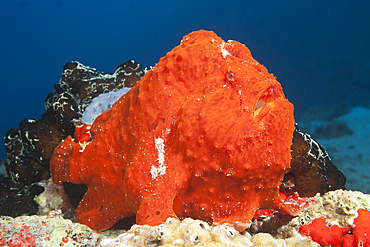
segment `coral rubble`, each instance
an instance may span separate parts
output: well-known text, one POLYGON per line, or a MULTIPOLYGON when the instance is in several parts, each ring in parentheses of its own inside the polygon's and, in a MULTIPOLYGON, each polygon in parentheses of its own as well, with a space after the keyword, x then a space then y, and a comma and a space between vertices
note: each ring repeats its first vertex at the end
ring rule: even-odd
POLYGON ((119 247, 144 246, 178 247, 193 246, 208 246, 212 247, 225 246, 261 247, 272 246, 280 246, 293 247, 297 246, 304 247, 318 247, 318 244, 306 237, 301 235, 297 232, 294 236, 290 236, 287 238, 277 238, 267 233, 259 233, 252 236, 246 232, 240 233, 233 228, 225 225, 216 225, 210 226, 204 221, 187 218, 181 221, 173 218, 169 218, 162 224, 157 226, 139 225, 135 225, 128 231, 114 238, 110 237, 104 237, 101 242, 101 246, 119 247))
POLYGON ((20 216, 16 218, 12 218, 7 216, 0 216, 0 246, 51 246, 98 246, 101 239, 112 234, 117 235, 124 231, 114 231, 102 233, 96 232, 87 227, 87 226, 71 222, 70 220, 64 219, 60 216, 61 211, 50 211, 46 216, 20 216))

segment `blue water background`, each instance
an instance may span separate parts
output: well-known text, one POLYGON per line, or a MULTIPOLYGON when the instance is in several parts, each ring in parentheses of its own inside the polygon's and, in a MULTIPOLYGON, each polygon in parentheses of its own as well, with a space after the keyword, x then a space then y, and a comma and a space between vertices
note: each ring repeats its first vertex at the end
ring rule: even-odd
MULTIPOLYGON (((179 43, 182 37, 192 31, 202 29, 213 30, 225 40, 231 39, 239 41, 247 46, 255 58, 277 76, 278 81, 282 84, 287 97, 295 106, 296 118, 309 109, 321 106, 328 107, 363 105, 370 106, 370 48, 370 2, 365 0, 347 1, 340 0, 332 1, 200 1, 166 1, 162 0, 150 1, 134 0, 88 1, 52 0, 14 1, 2 1, 0 11, 0 73, 1 79, 0 102, 1 106, 0 135, 3 137, 8 129, 17 128, 23 118, 40 118, 44 110, 44 99, 61 77, 62 68, 65 63, 76 60, 105 72, 113 72, 118 65, 130 59, 138 61, 145 67, 154 66, 158 60, 179 43)), ((5 159, 4 145, 1 139, 0 146, 0 159, 5 159)))

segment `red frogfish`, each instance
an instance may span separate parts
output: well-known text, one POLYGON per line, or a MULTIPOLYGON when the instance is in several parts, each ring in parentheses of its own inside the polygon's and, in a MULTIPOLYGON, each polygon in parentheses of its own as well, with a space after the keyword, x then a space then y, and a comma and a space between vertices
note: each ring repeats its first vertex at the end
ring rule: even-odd
POLYGON ((182 219, 189 217, 203 220, 215 224, 228 224, 242 230, 249 226, 257 209, 275 209, 292 214, 297 213, 297 206, 284 202, 279 196, 279 187, 285 174, 290 167, 292 137, 294 128, 293 106, 284 96, 281 85, 267 69, 253 58, 248 48, 237 41, 225 42, 213 32, 200 30, 185 36, 179 45, 162 57, 157 65, 147 72, 141 80, 115 103, 111 109, 98 116, 91 127, 89 139, 81 142, 69 136, 56 148, 50 163, 53 183, 68 182, 87 185, 88 190, 76 210, 78 221, 96 230, 103 230, 109 228, 122 218, 136 215, 137 224, 159 225, 170 217, 182 219))

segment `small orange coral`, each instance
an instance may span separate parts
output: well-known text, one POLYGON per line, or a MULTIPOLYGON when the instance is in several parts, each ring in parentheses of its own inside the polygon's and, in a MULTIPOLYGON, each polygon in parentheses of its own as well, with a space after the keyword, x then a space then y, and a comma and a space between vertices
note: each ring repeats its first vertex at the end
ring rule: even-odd
POLYGON ((299 231, 302 234, 311 237, 313 241, 323 245, 331 245, 335 247, 341 247, 343 242, 343 237, 351 228, 350 226, 342 227, 335 225, 331 226, 327 226, 325 217, 321 216, 321 217, 315 219, 309 224, 300 226, 299 231))
POLYGON ((198 31, 185 36, 180 44, 171 51, 128 92, 115 103, 112 108, 98 117, 91 128, 91 140, 79 144, 69 136, 56 148, 51 161, 51 171, 54 183, 67 182, 86 184, 89 189, 76 210, 78 221, 98 230, 109 228, 121 218, 136 215, 137 223, 153 225, 162 223, 169 217, 192 217, 219 224, 228 223, 242 229, 248 226, 256 210, 273 208, 293 214, 297 212, 299 206, 283 202, 279 196, 279 187, 290 166, 290 149, 294 127, 293 106, 284 96, 281 86, 266 68, 253 59, 248 48, 236 41, 225 42, 211 31, 198 31))
POLYGON ((354 246, 370 247, 370 211, 360 208, 357 211, 359 215, 355 218, 353 223, 354 227, 350 226, 341 227, 337 225, 328 226, 326 217, 321 216, 313 220, 310 224, 300 226, 299 231, 302 235, 310 236, 312 240, 322 245, 328 245, 336 247, 356 247, 354 246))

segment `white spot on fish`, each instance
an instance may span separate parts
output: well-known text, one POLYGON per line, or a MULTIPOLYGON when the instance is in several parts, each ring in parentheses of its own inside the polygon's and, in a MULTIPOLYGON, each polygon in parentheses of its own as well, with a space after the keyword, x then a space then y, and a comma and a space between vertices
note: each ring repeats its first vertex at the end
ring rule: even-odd
POLYGON ((230 55, 231 57, 231 55, 228 50, 225 49, 225 44, 227 43, 222 43, 221 48, 221 52, 224 59, 227 55, 230 55))
POLYGON ((165 154, 164 146, 165 148, 164 141, 164 140, 160 138, 156 138, 155 141, 155 146, 158 152, 158 158, 157 160, 159 164, 159 166, 157 167, 153 165, 152 164, 150 172, 151 174, 153 179, 157 179, 155 178, 160 175, 164 175, 166 172, 166 167, 164 164, 165 159, 164 152, 165 154))

